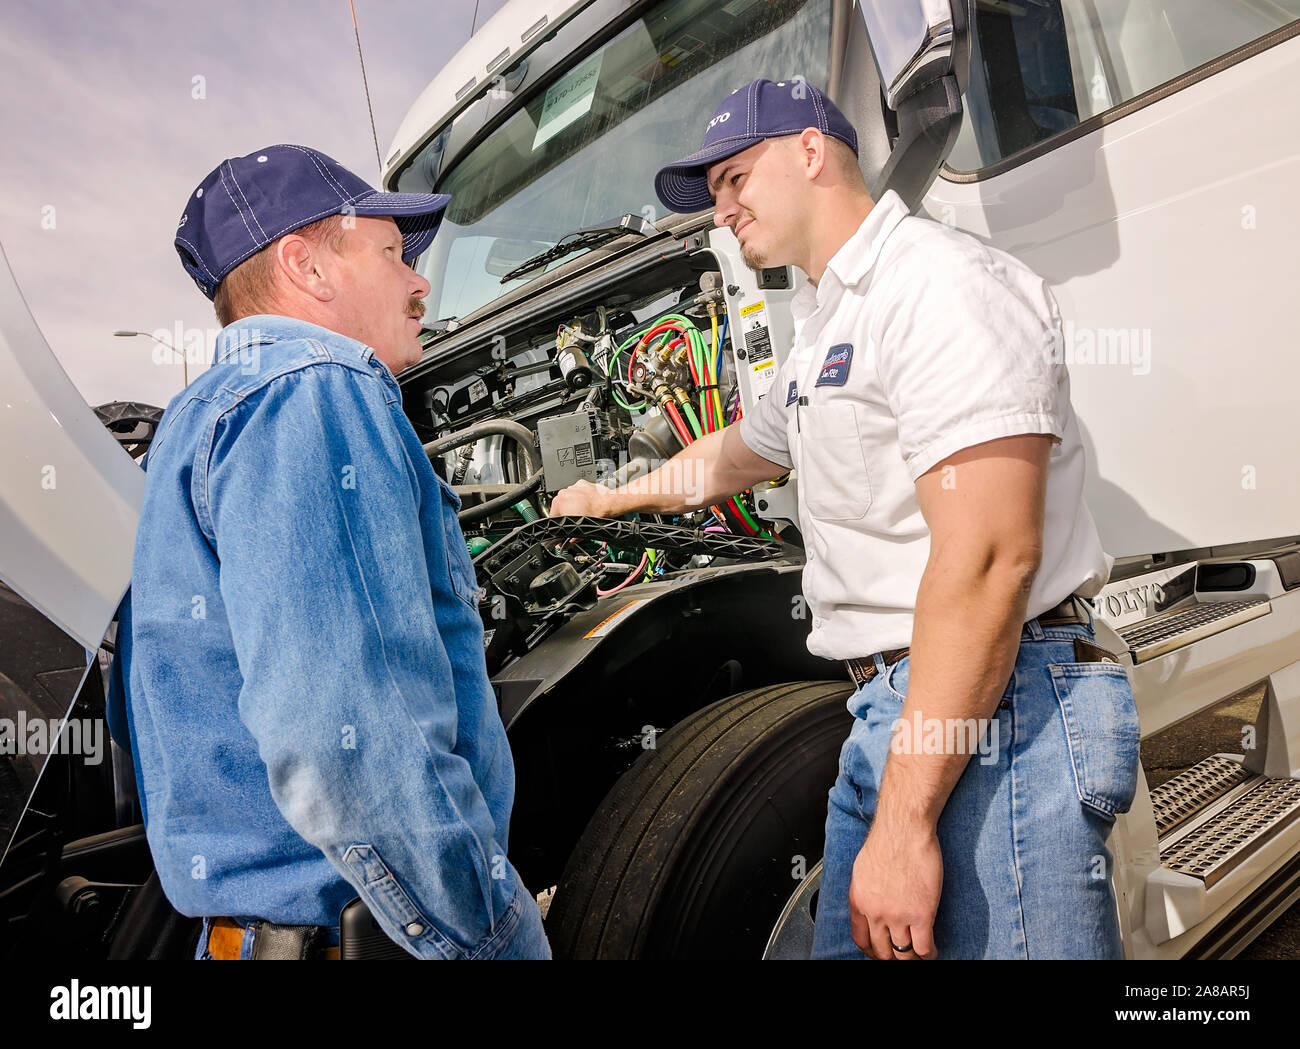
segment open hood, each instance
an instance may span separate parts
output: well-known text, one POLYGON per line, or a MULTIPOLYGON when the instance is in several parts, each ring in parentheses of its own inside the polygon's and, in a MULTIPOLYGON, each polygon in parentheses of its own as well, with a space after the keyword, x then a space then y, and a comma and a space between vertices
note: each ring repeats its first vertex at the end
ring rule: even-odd
POLYGON ((50 350, 19 291, 6 257, 0 248, 0 463, 0 578, 87 650, 97 650, 130 578, 132 550, 146 476, 118 444, 83 399, 50 350))

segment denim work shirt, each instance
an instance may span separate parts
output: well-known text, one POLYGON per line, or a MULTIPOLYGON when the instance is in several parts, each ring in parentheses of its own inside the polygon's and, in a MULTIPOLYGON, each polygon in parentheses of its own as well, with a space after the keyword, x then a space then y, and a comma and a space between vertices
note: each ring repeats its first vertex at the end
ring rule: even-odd
POLYGON ((359 894, 389 936, 420 957, 491 957, 507 949, 521 906, 535 906, 505 855, 515 779, 512 758, 486 670, 477 585, 458 520, 459 498, 434 472, 401 405, 398 384, 369 347, 307 322, 267 315, 242 319, 221 331, 214 365, 170 402, 147 457, 147 484, 129 591, 122 605, 109 697, 110 728, 121 746, 129 738, 151 850, 167 897, 182 914, 265 918, 279 923, 335 926, 342 906, 359 894))

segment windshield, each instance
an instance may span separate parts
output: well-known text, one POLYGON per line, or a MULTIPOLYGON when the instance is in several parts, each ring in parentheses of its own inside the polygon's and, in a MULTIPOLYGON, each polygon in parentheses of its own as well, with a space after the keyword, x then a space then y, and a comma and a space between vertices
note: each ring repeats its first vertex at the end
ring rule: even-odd
MULTIPOLYGON (((699 149, 706 121, 727 94, 758 76, 786 80, 798 75, 819 86, 824 85, 829 47, 830 0, 670 0, 651 9, 599 49, 573 63, 453 166, 435 188, 452 198, 436 240, 416 266, 433 287, 426 305, 432 318, 463 317, 537 275, 540 269, 502 284, 500 277, 573 231, 630 213, 654 221, 665 213, 653 191, 653 177, 659 166, 699 149)), ((429 170, 421 156, 407 171, 429 170)), ((425 150, 439 149, 439 135, 425 150)))

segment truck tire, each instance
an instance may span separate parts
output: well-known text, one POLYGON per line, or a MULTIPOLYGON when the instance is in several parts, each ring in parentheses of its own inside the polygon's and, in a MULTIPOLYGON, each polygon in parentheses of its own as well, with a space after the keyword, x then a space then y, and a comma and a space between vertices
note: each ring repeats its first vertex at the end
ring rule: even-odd
POLYGON ((556 958, 760 958, 781 910, 801 879, 822 857, 827 795, 837 776, 839 752, 852 722, 844 704, 853 690, 849 681, 782 683, 727 697, 673 726, 620 778, 594 814, 566 866, 548 913, 547 930, 556 958))

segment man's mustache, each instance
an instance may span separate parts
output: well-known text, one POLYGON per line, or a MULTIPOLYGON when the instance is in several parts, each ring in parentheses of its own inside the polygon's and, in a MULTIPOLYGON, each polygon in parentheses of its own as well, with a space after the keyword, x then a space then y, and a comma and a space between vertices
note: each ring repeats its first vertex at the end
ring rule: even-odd
POLYGON ((426 311, 426 307, 422 299, 416 298, 412 298, 408 304, 407 311, 407 315, 422 318, 426 311))

